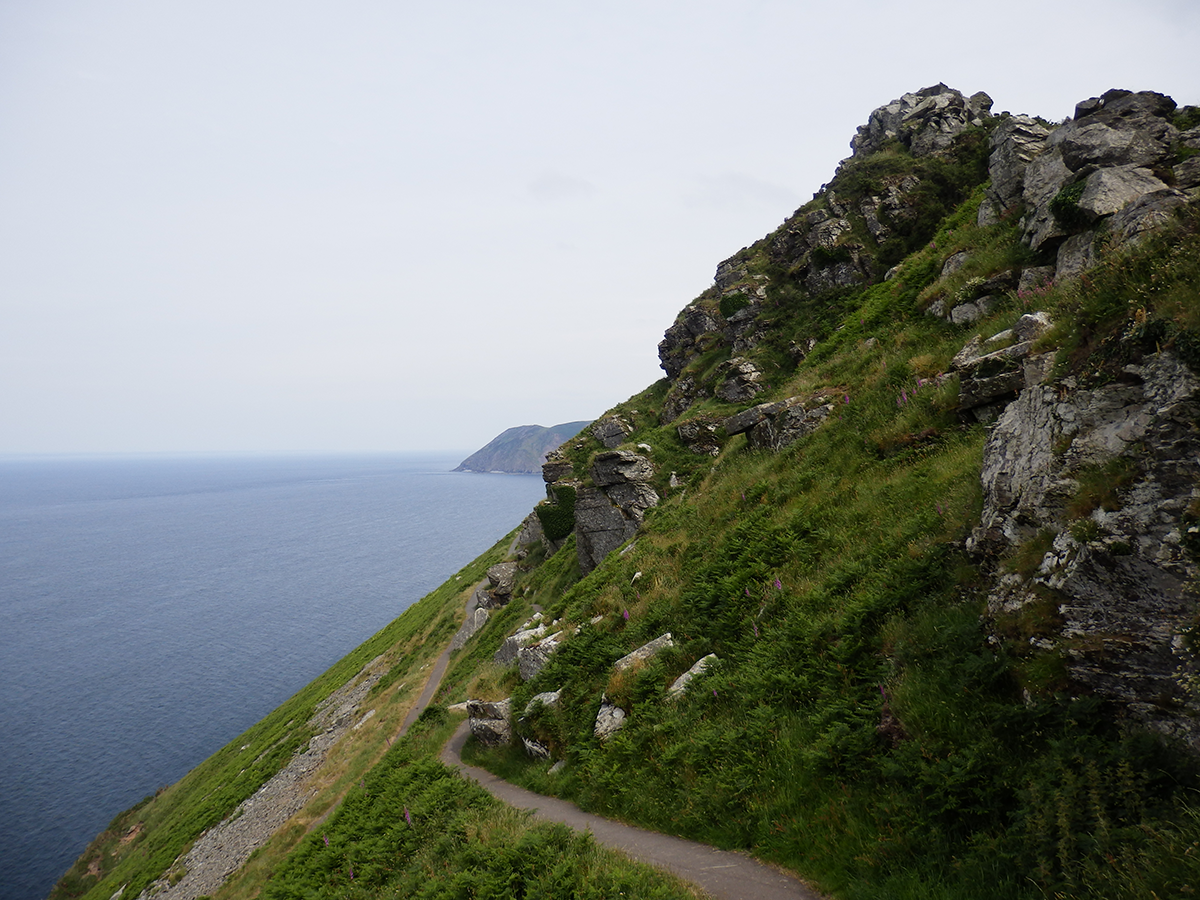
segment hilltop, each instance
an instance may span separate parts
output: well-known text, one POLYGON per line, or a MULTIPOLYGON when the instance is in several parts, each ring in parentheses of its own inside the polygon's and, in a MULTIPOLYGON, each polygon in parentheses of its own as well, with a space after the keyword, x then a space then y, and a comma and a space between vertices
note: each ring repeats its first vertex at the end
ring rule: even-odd
POLYGON ((573 437, 589 424, 590 419, 547 427, 536 425, 515 426, 506 430, 461 462, 453 471, 470 472, 520 474, 538 474, 548 454, 573 437))
POLYGON ((344 731, 306 782, 311 798, 218 892, 215 897, 452 896, 682 896, 685 889, 611 869, 565 834, 497 809, 434 759, 466 701, 472 763, 615 818, 756 855, 792 870, 837 898, 1185 897, 1200 887, 1200 681, 1195 642, 1200 534, 1200 111, 1158 93, 1114 90, 1081 101, 1066 123, 993 111, 990 98, 935 84, 872 111, 831 180, 777 229, 717 264, 713 286, 685 306, 657 348, 665 376, 566 441, 541 467, 548 495, 519 528, 279 711, 166 792, 118 818, 61 883, 54 896, 134 896, 157 880, 162 899, 187 882, 182 852, 203 830, 228 817, 298 751, 330 732, 326 697, 360 684, 360 699, 338 714, 344 731), (409 736, 392 741, 437 654, 453 646, 438 693, 409 736))

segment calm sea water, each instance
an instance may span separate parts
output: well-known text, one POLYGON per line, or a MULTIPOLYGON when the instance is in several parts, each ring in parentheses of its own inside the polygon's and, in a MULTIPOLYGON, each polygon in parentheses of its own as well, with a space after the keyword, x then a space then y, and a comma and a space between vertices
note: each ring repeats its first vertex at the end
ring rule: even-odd
POLYGON ((85 846, 115 815, 186 772, 259 719, 513 528, 544 493, 540 477, 450 473, 464 455, 312 458, 173 458, 0 461, 0 859, 0 897, 10 900, 42 899, 85 846))

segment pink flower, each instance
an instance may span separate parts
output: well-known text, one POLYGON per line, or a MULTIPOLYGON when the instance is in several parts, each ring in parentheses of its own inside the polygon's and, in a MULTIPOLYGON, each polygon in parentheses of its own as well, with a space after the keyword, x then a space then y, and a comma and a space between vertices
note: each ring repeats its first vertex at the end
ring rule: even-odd
POLYGON ((777 577, 774 581, 774 586, 776 590, 782 590, 782 585, 780 579, 777 577))
POLYGON ((623 616, 626 623, 629 619, 629 613, 627 609, 626 608, 623 612, 623 616))
POLYGON ((404 816, 407 823, 411 826, 412 822, 411 816, 406 805, 404 808, 404 816))

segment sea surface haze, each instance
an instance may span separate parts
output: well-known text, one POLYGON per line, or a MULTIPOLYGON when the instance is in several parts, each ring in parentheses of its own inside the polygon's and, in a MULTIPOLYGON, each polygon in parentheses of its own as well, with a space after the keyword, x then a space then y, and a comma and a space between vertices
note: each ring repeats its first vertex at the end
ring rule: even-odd
POLYGON ((5 755, 0 777, 0 899, 42 899, 89 841, 120 812, 182 775, 282 702, 512 529, 544 493, 540 477, 451 473, 465 453, 305 458, 53 458, 0 460, 0 733, 5 755))

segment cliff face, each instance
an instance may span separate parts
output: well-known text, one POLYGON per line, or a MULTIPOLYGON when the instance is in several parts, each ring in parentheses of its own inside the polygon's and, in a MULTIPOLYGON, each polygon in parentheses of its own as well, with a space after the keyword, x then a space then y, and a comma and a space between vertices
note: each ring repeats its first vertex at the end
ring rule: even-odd
MULTIPOLYGON (((1061 126, 1028 115, 992 115, 990 98, 936 84, 873 111, 830 181, 776 230, 717 265, 713 285, 683 309, 657 348, 665 377, 564 441, 541 464, 548 497, 524 522, 509 560, 498 547, 472 577, 492 582, 458 636, 440 700, 467 701, 482 743, 512 743, 506 770, 540 788, 568 794, 589 808, 768 857, 850 896, 1097 897, 1186 896, 1199 879, 1200 822, 1191 799, 1200 782, 1200 676, 1195 639, 1200 548, 1200 111, 1154 93, 1113 90, 1083 101, 1061 126)), ((335 895, 314 836, 278 869, 315 896, 335 895)), ((421 634, 450 636, 460 624, 469 580, 439 588, 443 622, 421 634)), ((384 652, 399 681, 413 647, 428 649, 417 639, 384 652)), ((490 471, 497 463, 472 456, 462 467, 490 471)), ((371 877, 403 867, 393 853, 371 877)))

